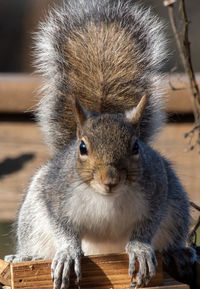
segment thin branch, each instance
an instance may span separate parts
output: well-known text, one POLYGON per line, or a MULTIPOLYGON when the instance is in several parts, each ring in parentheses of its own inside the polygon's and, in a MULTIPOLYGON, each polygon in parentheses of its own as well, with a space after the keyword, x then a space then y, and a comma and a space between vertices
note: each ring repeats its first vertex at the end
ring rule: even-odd
POLYGON ((168 6, 168 10, 169 18, 172 29, 176 42, 179 53, 180 58, 185 70, 186 70, 187 67, 185 58, 184 51, 182 45, 181 40, 178 29, 176 25, 174 13, 174 3, 173 3, 169 5, 168 6))
POLYGON ((191 53, 190 44, 188 36, 188 33, 189 23, 185 6, 185 0, 181 0, 181 4, 182 12, 184 23, 184 33, 183 42, 185 50, 186 68, 188 72, 188 74, 190 78, 190 82, 191 88, 194 98, 196 98, 197 99, 199 104, 200 104, 200 92, 197 83, 193 68, 191 57, 191 53))
MULTIPOLYGON (((200 217, 199 217, 197 222, 190 233, 188 237, 188 245, 191 246, 196 246, 197 240, 197 231, 200 227, 200 217)), ((200 212, 200 207, 196 204, 194 202, 190 202, 190 204, 192 207, 200 212)))
POLYGON ((185 134, 185 138, 186 137, 190 136, 192 139, 197 131, 197 139, 194 145, 190 145, 190 150, 193 150, 197 144, 200 146, 200 92, 197 83, 192 63, 191 54, 190 44, 188 34, 189 27, 189 23, 185 6, 185 0, 179 0, 181 5, 181 9, 183 21, 183 39, 181 39, 176 23, 175 19, 174 10, 174 3, 178 0, 164 0, 164 5, 168 7, 169 18, 173 32, 176 42, 180 58, 186 72, 187 72, 189 79, 191 92, 192 96, 193 112, 195 120, 194 127, 191 131, 185 134))
POLYGON ((200 211, 200 207, 193 202, 190 202, 190 205, 197 210, 200 211))
POLYGON ((191 246, 196 246, 197 240, 197 231, 200 226, 200 217, 199 217, 197 222, 196 224, 190 233, 188 239, 188 245, 191 246))
POLYGON ((195 119, 195 123, 194 127, 198 127, 197 128, 198 135, 196 143, 200 145, 200 131, 199 127, 200 123, 200 92, 197 83, 192 63, 191 54, 190 44, 188 34, 189 23, 185 6, 185 0, 181 0, 181 6, 182 14, 184 22, 183 41, 184 49, 185 51, 186 67, 188 74, 190 82, 190 84, 191 92, 193 96, 192 100, 193 104, 193 110, 195 119))
POLYGON ((190 135, 192 134, 193 135, 197 129, 200 129, 200 123, 199 125, 195 125, 190 131, 184 134, 185 139, 186 138, 190 135))

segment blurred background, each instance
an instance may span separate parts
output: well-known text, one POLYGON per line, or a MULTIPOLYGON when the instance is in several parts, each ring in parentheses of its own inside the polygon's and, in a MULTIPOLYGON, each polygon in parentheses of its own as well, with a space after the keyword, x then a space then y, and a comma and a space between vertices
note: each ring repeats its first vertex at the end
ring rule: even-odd
MULTIPOLYGON (((39 21, 43 19, 49 6, 56 2, 51 0, 0 0, 0 128, 0 244, 0 259, 6 254, 14 253, 14 238, 11 234, 13 222, 16 218, 16 214, 31 177, 40 165, 48 159, 49 155, 41 134, 32 113, 37 102, 36 91, 40 83, 40 78, 33 75, 33 57, 32 52, 33 42, 32 38, 37 29, 39 21)), ((189 150, 189 139, 184 139, 184 134, 193 128, 193 116, 190 91, 188 81, 181 65, 168 18, 168 11, 161 0, 142 0, 146 6, 151 6, 154 11, 166 24, 166 32, 170 54, 169 59, 165 66, 165 71, 168 75, 166 79, 167 95, 169 99, 166 109, 170 119, 155 145, 158 150, 172 161, 191 200, 200 206, 200 156, 197 149, 189 150)), ((200 0, 186 0, 186 6, 190 22, 189 33, 194 70, 197 74, 198 83, 200 83, 199 73, 200 69, 200 0)), ((198 219, 198 212, 192 209, 192 225, 198 219)), ((178 19, 180 11, 176 8, 176 18, 178 19)), ((183 23, 178 21, 178 27, 182 27, 183 23)))
MULTIPOLYGON (((43 19, 48 6, 59 1, 51 0, 7 0, 5 1, 0 1, 0 38, 1 42, 0 49, 0 72, 33 72, 32 61, 32 43, 33 45, 32 37, 37 28, 39 20, 43 19)), ((200 59, 199 55, 200 47, 200 39, 199 35, 200 21, 200 2, 197 0, 191 0, 193 1, 186 0, 186 7, 190 22, 190 40, 192 44, 191 47, 195 71, 200 71, 200 59)), ((147 6, 151 6, 155 12, 167 25, 166 31, 169 42, 171 56, 168 64, 165 69, 169 71, 169 70, 176 66, 178 71, 182 71, 182 66, 177 58, 176 49, 170 26, 168 23, 168 12, 166 7, 164 7, 162 0, 142 0, 140 2, 147 6)), ((182 25, 181 21, 178 26, 182 25)))

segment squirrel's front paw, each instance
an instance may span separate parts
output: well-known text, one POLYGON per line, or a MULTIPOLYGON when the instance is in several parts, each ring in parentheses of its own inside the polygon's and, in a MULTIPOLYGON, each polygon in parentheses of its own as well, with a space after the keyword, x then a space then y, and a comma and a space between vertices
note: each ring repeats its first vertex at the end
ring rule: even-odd
POLYGON ((133 241, 128 243, 126 247, 126 251, 129 257, 129 274, 132 279, 134 276, 136 260, 138 261, 139 265, 139 269, 137 274, 136 275, 136 287, 141 287, 147 285, 151 278, 155 275, 156 271, 157 262, 154 251, 153 247, 149 244, 144 243, 136 241, 133 241))
POLYGON ((69 287, 70 277, 70 273, 71 265, 74 264, 74 269, 77 279, 78 284, 80 282, 81 274, 81 268, 80 264, 82 252, 83 251, 75 249, 71 250, 69 248, 68 248, 57 251, 54 257, 51 266, 52 278, 54 282, 54 289, 65 289, 69 287))

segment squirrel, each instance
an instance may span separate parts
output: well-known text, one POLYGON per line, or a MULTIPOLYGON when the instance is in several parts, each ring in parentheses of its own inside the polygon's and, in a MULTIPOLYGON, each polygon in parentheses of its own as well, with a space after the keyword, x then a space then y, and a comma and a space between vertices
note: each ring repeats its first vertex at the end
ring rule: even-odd
MULTIPOLYGON (((70 268, 73 263, 78 282, 81 278, 81 269, 80 262, 82 254, 116 253, 126 251, 129 257, 129 273, 132 278, 135 271, 135 261, 139 261, 139 270, 136 275, 137 288, 147 284, 156 271, 156 262, 155 250, 162 252, 166 261, 169 252, 177 252, 181 249, 187 249, 185 244, 189 226, 189 202, 185 192, 169 161, 153 149, 151 145, 157 133, 162 127, 165 121, 163 85, 161 69, 166 57, 166 42, 163 33, 163 25, 150 10, 131 0, 66 0, 50 12, 42 24, 36 36, 36 66, 43 79, 42 97, 37 110, 37 117, 52 155, 51 160, 41 167, 33 178, 18 214, 17 225, 17 254, 6 256, 6 261, 15 262, 28 260, 52 258, 52 277, 54 281, 54 289, 69 287, 70 268)), ((194 252, 188 248, 188 258, 194 259, 194 252)))

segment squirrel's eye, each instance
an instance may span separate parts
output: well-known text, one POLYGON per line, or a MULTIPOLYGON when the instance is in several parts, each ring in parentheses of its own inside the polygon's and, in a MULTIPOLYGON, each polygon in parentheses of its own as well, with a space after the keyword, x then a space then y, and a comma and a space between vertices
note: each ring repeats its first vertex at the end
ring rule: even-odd
POLYGON ((83 155, 87 155, 88 153, 86 145, 83 140, 82 142, 81 140, 80 147, 80 154, 83 155))
POLYGON ((137 155, 139 152, 139 145, 137 140, 136 140, 133 146, 132 151, 133 155, 137 155))

